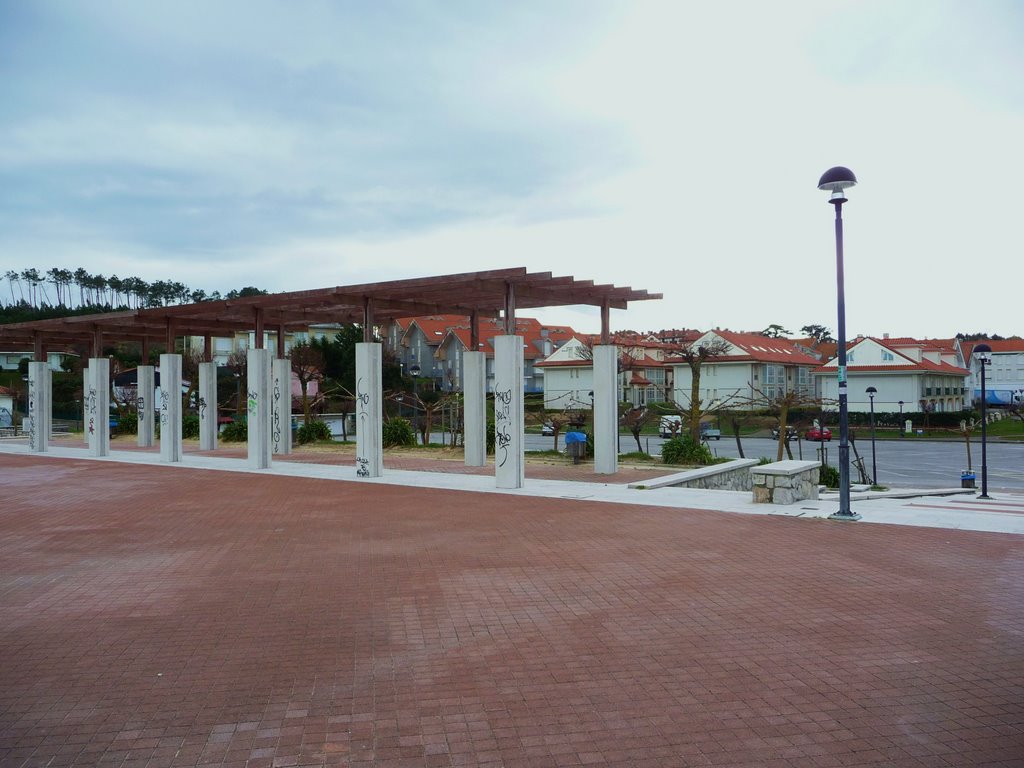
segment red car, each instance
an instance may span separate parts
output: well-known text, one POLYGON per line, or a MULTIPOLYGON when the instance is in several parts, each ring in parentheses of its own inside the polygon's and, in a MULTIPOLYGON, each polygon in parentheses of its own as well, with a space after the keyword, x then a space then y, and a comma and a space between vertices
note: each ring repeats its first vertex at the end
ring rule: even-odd
POLYGON ((809 441, 830 441, 832 437, 832 433, 830 429, 826 427, 823 430, 818 427, 810 427, 805 434, 805 439, 809 441))

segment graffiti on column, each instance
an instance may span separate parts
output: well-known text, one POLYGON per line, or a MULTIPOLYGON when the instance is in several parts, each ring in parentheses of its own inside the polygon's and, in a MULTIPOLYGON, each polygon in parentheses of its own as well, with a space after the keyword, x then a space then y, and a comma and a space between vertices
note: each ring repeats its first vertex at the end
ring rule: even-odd
POLYGON ((29 445, 34 448, 40 447, 36 444, 37 435, 37 428, 35 388, 35 380, 29 377, 28 382, 28 412, 30 421, 29 428, 29 445))
POLYGON ((160 410, 161 414, 160 418, 161 426, 166 426, 169 422, 169 394, 165 389, 161 389, 161 403, 160 410))
POLYGON ((512 396, 512 390, 495 391, 495 434, 496 448, 500 451, 498 465, 503 467, 508 458, 510 445, 512 440, 511 410, 512 396))
POLYGON ((273 453, 279 452, 282 433, 281 430, 281 416, 280 412, 281 406, 281 397, 280 378, 274 378, 273 395, 272 424, 272 431, 273 453))
MULTIPOLYGON (((370 395, 363 387, 363 377, 357 380, 356 393, 356 401, 359 424, 357 435, 362 439, 357 439, 357 445, 366 446, 366 441, 369 437, 368 430, 370 395)), ((356 455, 357 477, 370 477, 368 458, 356 455)))
POLYGON ((88 434, 91 435, 95 434, 96 424, 97 398, 97 390, 93 387, 89 388, 86 400, 88 417, 88 434))
POLYGON ((198 405, 200 421, 205 421, 206 417, 206 413, 207 405, 205 398, 200 397, 198 400, 198 405))
POLYGON ((145 422, 147 417, 147 410, 146 401, 143 396, 138 396, 136 399, 137 415, 137 419, 140 426, 146 423, 145 422))
POLYGON ((255 417, 256 415, 258 404, 258 393, 254 391, 249 391, 247 394, 247 409, 248 413, 251 417, 255 417))

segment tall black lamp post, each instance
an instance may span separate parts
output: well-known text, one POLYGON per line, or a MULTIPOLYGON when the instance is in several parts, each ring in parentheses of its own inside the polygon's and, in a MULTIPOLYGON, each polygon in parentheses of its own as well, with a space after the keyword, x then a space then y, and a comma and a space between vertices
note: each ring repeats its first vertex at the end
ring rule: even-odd
POLYGON ((982 481, 982 488, 979 498, 989 499, 987 491, 987 404, 986 381, 986 368, 989 364, 990 360, 987 355, 991 352, 991 347, 983 343, 974 346, 974 352, 978 354, 978 358, 981 369, 981 399, 982 459, 981 463, 982 481))
POLYGON ((874 399, 877 389, 870 385, 866 390, 870 400, 870 422, 871 432, 872 454, 872 481, 874 485, 878 485, 877 478, 876 447, 875 434, 874 404, 874 399))
POLYGON ((900 400, 898 403, 900 412, 899 423, 899 433, 900 437, 904 437, 904 424, 903 413, 904 401, 900 400))
POLYGON ((848 423, 847 364, 844 282, 842 204, 848 201, 844 190, 857 184, 857 180, 853 172, 845 167, 838 166, 830 169, 820 177, 818 189, 831 192, 829 203, 835 207, 836 270, 837 274, 837 309, 838 389, 840 441, 839 445, 840 507, 830 518, 840 520, 860 520, 860 515, 853 513, 850 506, 849 430, 848 423))

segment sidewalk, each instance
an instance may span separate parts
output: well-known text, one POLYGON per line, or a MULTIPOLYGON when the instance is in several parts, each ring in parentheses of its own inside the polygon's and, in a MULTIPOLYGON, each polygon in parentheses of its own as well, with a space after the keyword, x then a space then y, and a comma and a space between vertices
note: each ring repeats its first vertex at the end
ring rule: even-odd
MULTIPOLYGON (((354 482, 358 483, 555 499, 570 499, 609 503, 706 510, 746 514, 826 519, 838 509, 837 494, 826 493, 818 500, 809 500, 790 505, 753 504, 751 493, 677 488, 633 490, 617 479, 607 482, 542 479, 528 478, 523 489, 495 489, 493 474, 474 474, 386 469, 381 478, 368 479, 356 477, 354 466, 278 460, 267 470, 251 470, 243 458, 186 453, 181 463, 165 465, 153 451, 122 450, 112 449, 110 457, 91 458, 85 449, 54 445, 44 454, 29 454, 24 444, 0 443, 0 453, 32 455, 41 458, 70 458, 94 461, 160 466, 172 471, 179 469, 199 469, 354 482)), ((851 493, 852 510, 861 516, 860 523, 889 524, 1019 534, 1024 534, 1024 494, 990 493, 991 500, 982 500, 958 488, 944 489, 894 489, 889 492, 851 493)))

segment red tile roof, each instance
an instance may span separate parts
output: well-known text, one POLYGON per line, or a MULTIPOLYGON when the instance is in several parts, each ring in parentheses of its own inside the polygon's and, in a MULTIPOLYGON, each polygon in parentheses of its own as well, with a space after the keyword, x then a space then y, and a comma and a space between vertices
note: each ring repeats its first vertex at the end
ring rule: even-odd
POLYGON ((728 355, 715 358, 714 363, 749 362, 783 363, 794 365, 818 366, 821 362, 816 358, 803 352, 789 339, 768 337, 755 333, 744 333, 716 329, 714 333, 746 354, 740 355, 728 355))
POLYGON ((983 343, 991 347, 993 353, 1005 353, 1024 352, 1024 339, 1010 339, 990 341, 986 340, 966 341, 962 343, 966 356, 972 356, 974 347, 983 343))

